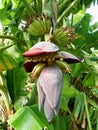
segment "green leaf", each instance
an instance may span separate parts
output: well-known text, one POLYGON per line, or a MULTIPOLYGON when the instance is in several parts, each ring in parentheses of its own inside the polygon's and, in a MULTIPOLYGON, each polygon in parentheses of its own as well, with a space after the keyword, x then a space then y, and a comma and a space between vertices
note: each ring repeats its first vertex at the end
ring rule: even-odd
POLYGON ((52 0, 45 0, 43 11, 45 15, 49 15, 47 16, 52 17, 52 12, 53 14, 52 9, 52 0))
POLYGON ((7 69, 12 69, 18 66, 18 62, 13 58, 13 56, 7 53, 2 52, 0 55, 0 71, 9 70, 7 69))
POLYGON ((26 99, 25 95, 26 97, 25 86, 27 77, 27 73, 25 71, 23 67, 19 68, 17 68, 10 70, 7 71, 7 76, 6 80, 7 78, 7 83, 8 89, 11 99, 13 103, 13 104, 17 101, 19 101, 19 105, 20 103, 20 99, 24 98, 23 99, 23 101, 21 101, 21 102, 23 106, 24 100, 25 97, 26 99))
POLYGON ((42 0, 34 0, 34 8, 37 13, 40 14, 42 13, 42 0))
POLYGON ((85 106, 83 93, 82 92, 78 94, 77 94, 74 106, 73 115, 74 117, 77 122, 78 123, 80 123, 78 124, 82 123, 83 116, 84 108, 85 106))
POLYGON ((34 105, 30 107, 26 106, 21 108, 10 118, 8 122, 10 123, 8 124, 11 124, 15 130, 28 130, 26 129, 31 130, 41 130, 46 127, 47 128, 50 130, 54 130, 53 125, 52 123, 49 124, 46 119, 42 110, 41 114, 38 110, 38 106, 36 105, 34 105))
POLYGON ((76 77, 82 74, 82 73, 85 68, 83 64, 84 63, 76 63, 78 64, 73 64, 72 67, 72 72, 71 73, 72 77, 76 77))
POLYGON ((96 97, 98 98, 98 88, 94 88, 93 87, 92 92, 95 96, 96 97))
POLYGON ((79 12, 74 15, 73 18, 73 24, 74 26, 79 23, 80 23, 81 19, 83 18, 85 14, 85 10, 79 10, 79 12))
POLYGON ((64 77, 64 86, 63 87, 61 101, 60 106, 63 110, 67 111, 68 109, 68 103, 71 97, 72 99, 78 92, 71 83, 71 77, 67 74, 65 74, 64 77))
POLYGON ((17 112, 18 113, 15 113, 13 117, 10 118, 9 123, 10 124, 12 125, 15 130, 42 130, 42 129, 44 126, 40 119, 38 117, 35 113, 36 112, 32 111, 32 109, 28 107, 22 107, 24 108, 20 108, 17 112))
MULTIPOLYGON (((7 111, 8 113, 10 109, 10 107, 9 96, 7 90, 5 86, 2 86, 0 83, 0 95, 2 96, 2 100, 4 103, 6 107, 7 111)), ((0 78, 1 78, 1 77, 0 76, 0 78)))
POLYGON ((65 117, 66 115, 64 113, 64 116, 61 112, 59 115, 59 117, 60 129, 61 130, 67 130, 66 125, 67 125, 66 122, 65 117))
POLYGON ((95 79, 94 75, 93 75, 89 73, 87 75, 86 73, 85 79, 84 77, 83 84, 86 86, 90 86, 94 87, 95 85, 95 79))

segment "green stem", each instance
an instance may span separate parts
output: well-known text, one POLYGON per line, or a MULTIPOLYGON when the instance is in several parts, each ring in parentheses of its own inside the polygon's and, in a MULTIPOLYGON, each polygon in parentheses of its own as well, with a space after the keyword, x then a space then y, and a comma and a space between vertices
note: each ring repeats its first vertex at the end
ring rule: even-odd
POLYGON ((13 36, 5 35, 0 35, 0 38, 4 39, 8 39, 13 40, 17 42, 25 44, 25 40, 24 39, 13 36))
POLYGON ((23 0, 23 4, 24 4, 28 13, 29 14, 35 13, 34 12, 32 8, 31 9, 29 2, 28 4, 28 0, 23 0))
POLYGON ((98 108, 98 106, 92 99, 88 98, 87 99, 88 103, 94 107, 94 108, 98 108))
POLYGON ((59 115, 57 115, 55 121, 56 119, 56 130, 60 130, 60 124, 59 115))
POLYGON ((85 107, 87 118, 89 130, 92 130, 90 119, 88 108, 86 99, 86 95, 84 93, 84 99, 85 107))
POLYGON ((0 52, 14 45, 15 44, 10 44, 12 45, 8 45, 1 47, 0 48, 0 52))
POLYGON ((96 130, 98 130, 98 115, 96 121, 97 122, 96 126, 96 130))
POLYGON ((73 8, 76 3, 78 3, 79 0, 74 0, 67 9, 63 12, 59 18, 58 17, 57 23, 59 23, 69 11, 73 8))
POLYGON ((69 1, 70 0, 64 0, 63 3, 61 3, 58 7, 58 12, 60 15, 63 9, 69 1))
POLYGON ((70 25, 72 28, 73 24, 73 20, 74 16, 73 18, 74 14, 73 16, 73 11, 72 9, 72 13, 71 16, 72 14, 71 21, 71 25, 70 25))
POLYGON ((32 86, 32 90, 29 96, 29 101, 24 105, 29 106, 34 103, 35 100, 34 100, 36 96, 37 90, 36 89, 36 85, 34 83, 32 86))

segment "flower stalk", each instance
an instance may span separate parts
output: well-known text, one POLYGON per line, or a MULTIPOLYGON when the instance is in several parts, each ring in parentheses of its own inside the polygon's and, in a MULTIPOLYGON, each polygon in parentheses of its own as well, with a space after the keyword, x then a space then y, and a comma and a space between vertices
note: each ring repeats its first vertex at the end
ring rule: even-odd
POLYGON ((0 38, 3 39, 7 39, 15 41, 18 43, 20 43, 25 44, 25 40, 24 39, 13 36, 5 35, 0 35, 0 38))

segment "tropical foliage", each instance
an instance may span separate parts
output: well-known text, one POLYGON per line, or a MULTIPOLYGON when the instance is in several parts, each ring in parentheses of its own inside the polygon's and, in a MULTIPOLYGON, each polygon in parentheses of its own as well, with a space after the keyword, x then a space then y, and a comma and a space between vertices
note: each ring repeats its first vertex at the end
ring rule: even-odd
POLYGON ((52 0, 0 0, 0 130, 6 129, 11 130, 13 129, 18 130, 77 130, 97 130, 98 128, 98 65, 98 23, 90 24, 92 17, 90 14, 86 13, 86 9, 92 4, 98 2, 97 0, 88 0, 84 1, 74 0, 56 0, 58 13, 56 26, 53 33, 50 38, 49 35, 52 24, 51 19, 54 18, 56 19, 55 12, 53 12, 52 0), (64 82, 61 97, 59 114, 53 119, 51 123, 48 123, 44 113, 44 110, 40 113, 38 109, 38 95, 36 87, 36 79, 34 83, 30 74, 26 72, 24 68, 24 64, 27 59, 23 57, 23 53, 29 49, 38 42, 46 40, 47 38, 57 45, 61 51, 66 51, 80 58, 84 59, 84 61, 76 64, 70 64, 71 69, 71 73, 63 73, 64 82))

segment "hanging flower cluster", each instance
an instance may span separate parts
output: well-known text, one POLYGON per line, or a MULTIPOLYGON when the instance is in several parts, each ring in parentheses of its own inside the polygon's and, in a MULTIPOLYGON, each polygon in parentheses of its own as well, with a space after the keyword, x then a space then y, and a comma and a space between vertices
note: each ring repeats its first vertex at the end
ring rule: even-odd
POLYGON ((60 101, 61 94, 62 90, 63 82, 63 76, 62 72, 65 72, 70 73, 71 69, 68 63, 74 63, 81 62, 82 60, 67 52, 63 51, 59 51, 59 50, 58 46, 53 43, 44 41, 43 42, 39 42, 33 46, 30 50, 26 51, 23 55, 25 57, 27 57, 27 61, 24 64, 24 66, 28 73, 30 71, 33 79, 37 79, 38 100, 39 110, 40 112, 43 105, 46 117, 49 122, 51 122, 55 115, 57 115, 59 111, 60 101))

